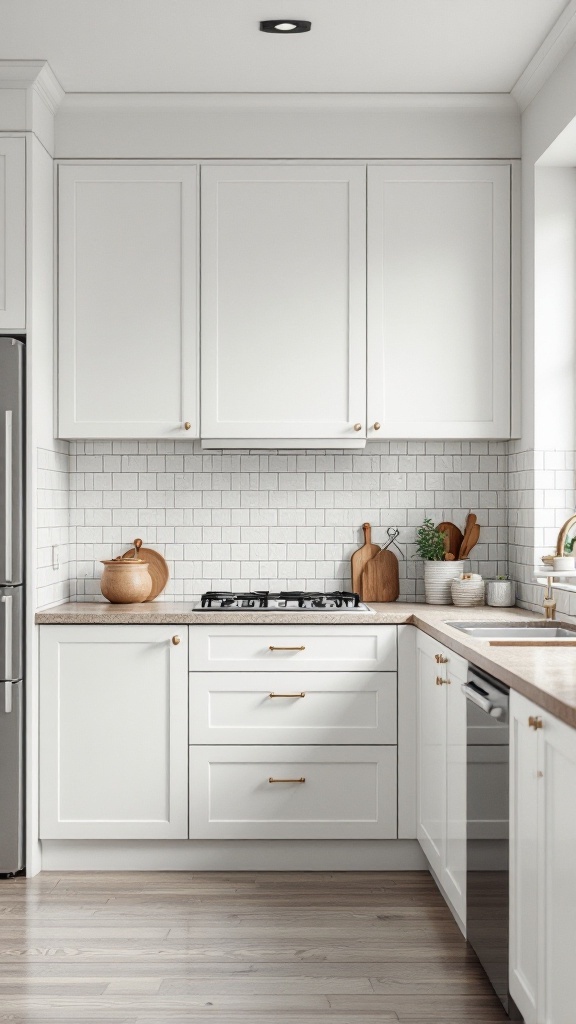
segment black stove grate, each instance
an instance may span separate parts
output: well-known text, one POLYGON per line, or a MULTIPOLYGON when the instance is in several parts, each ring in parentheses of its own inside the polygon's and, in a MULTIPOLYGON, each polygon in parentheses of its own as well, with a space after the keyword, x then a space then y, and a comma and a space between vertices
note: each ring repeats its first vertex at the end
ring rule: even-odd
POLYGON ((201 596, 201 607, 209 609, 265 609, 270 607, 301 608, 311 608, 319 610, 332 607, 340 609, 357 608, 361 605, 359 595, 351 592, 339 591, 325 593, 319 592, 293 591, 280 591, 276 593, 265 591, 242 592, 222 591, 209 591, 201 596))

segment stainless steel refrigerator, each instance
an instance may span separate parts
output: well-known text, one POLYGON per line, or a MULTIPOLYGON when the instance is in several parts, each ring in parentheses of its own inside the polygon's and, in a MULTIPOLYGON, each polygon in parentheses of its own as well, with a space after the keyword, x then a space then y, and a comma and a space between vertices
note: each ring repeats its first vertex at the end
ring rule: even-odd
POLYGON ((17 339, 0 337, 0 875, 11 875, 24 867, 24 402, 25 344, 17 339))

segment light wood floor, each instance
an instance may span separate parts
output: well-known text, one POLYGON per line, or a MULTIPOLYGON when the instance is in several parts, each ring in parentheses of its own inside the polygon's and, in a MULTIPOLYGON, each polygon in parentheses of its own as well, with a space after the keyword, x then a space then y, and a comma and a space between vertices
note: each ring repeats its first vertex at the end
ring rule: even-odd
POLYGON ((386 1024, 387 1020, 413 1024, 502 1024, 508 1020, 427 873, 97 873, 43 874, 32 880, 16 879, 0 881, 0 1021, 52 1024, 89 1021, 93 1024, 206 1024, 386 1024))

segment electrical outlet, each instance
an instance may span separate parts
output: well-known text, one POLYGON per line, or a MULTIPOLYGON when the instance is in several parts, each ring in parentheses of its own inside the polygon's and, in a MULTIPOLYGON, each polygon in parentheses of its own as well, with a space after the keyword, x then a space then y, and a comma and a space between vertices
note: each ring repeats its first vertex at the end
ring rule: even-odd
POLYGON ((59 545, 52 545, 52 566, 53 570, 57 570, 60 566, 60 556, 59 545))

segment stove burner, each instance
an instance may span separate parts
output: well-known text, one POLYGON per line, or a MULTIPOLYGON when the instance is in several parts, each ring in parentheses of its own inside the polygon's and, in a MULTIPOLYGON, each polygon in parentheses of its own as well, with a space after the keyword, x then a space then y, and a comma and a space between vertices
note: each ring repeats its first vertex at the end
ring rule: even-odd
POLYGON ((202 595, 200 608, 216 610, 252 610, 256 609, 277 610, 333 610, 365 610, 365 606, 362 605, 358 594, 338 591, 328 593, 297 591, 281 591, 275 594, 267 591, 242 592, 210 591, 202 595))
POLYGON ((243 608, 250 609, 267 607, 269 592, 265 591, 258 591, 245 593, 241 593, 210 591, 202 595, 201 600, 201 608, 209 608, 225 609, 229 608, 238 609, 243 608))

